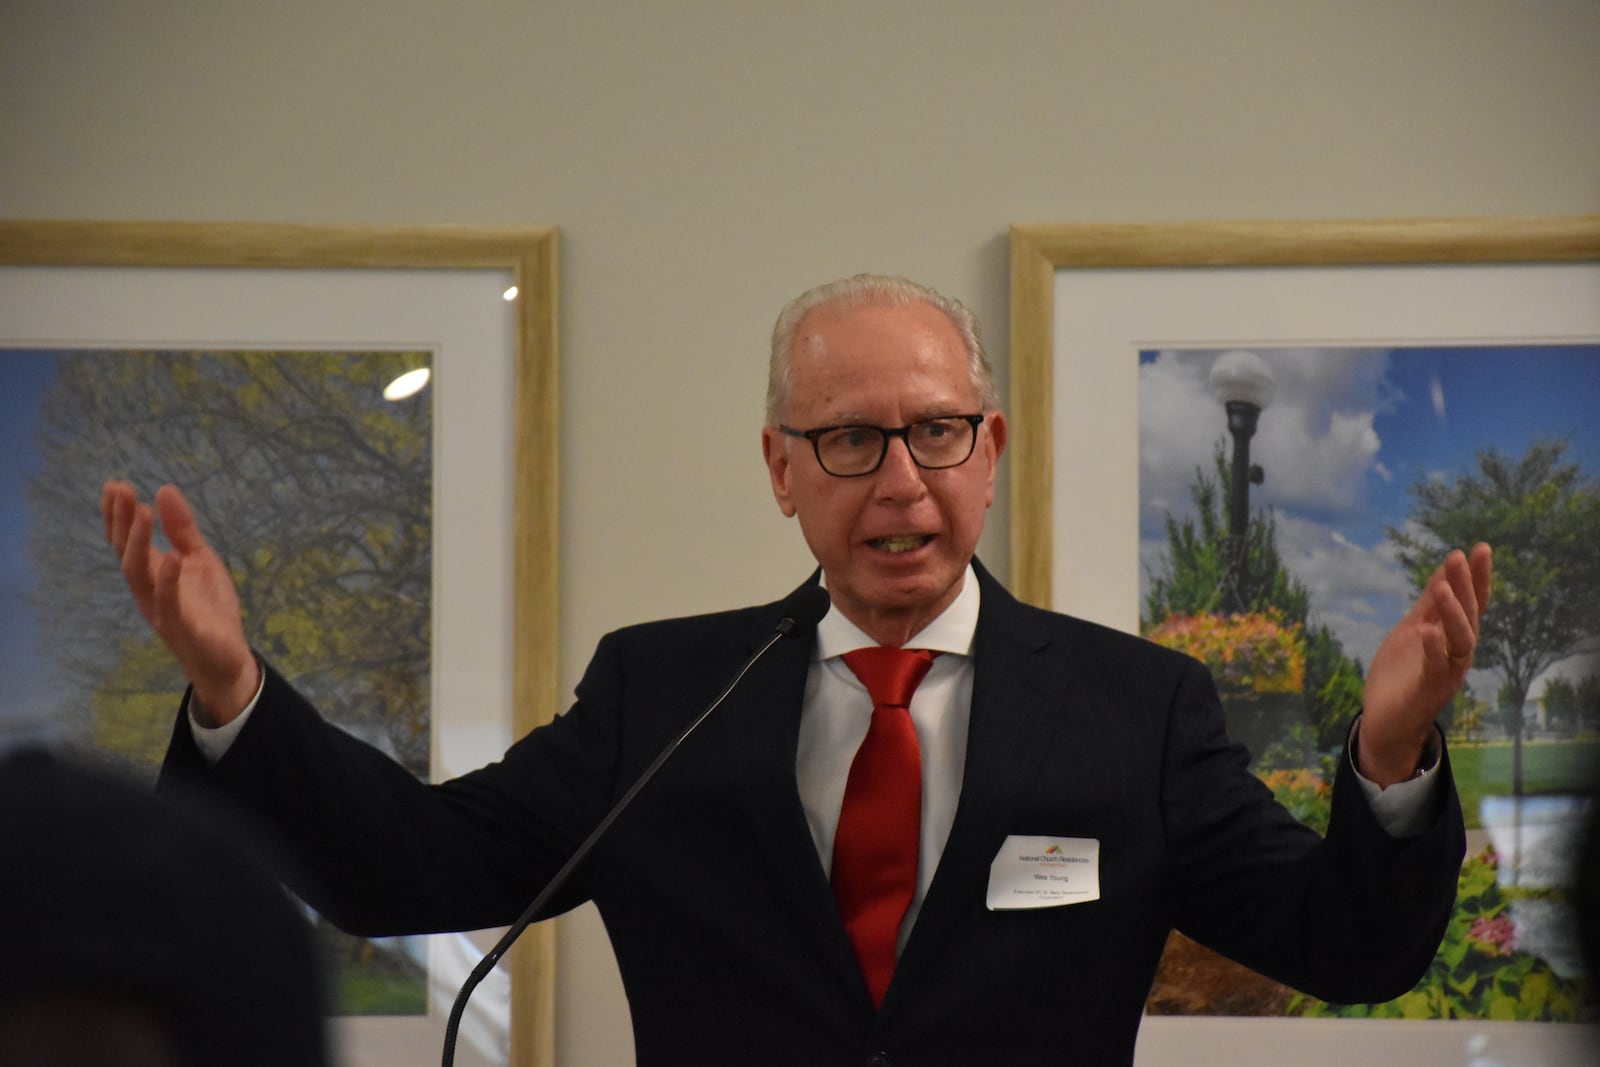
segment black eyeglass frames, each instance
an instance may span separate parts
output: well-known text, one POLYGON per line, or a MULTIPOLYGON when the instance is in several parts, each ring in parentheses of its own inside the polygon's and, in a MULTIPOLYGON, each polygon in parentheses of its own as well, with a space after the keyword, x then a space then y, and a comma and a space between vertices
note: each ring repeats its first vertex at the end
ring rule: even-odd
POLYGON ((912 459, 920 468, 932 470, 951 468, 965 463, 974 451, 978 429, 987 417, 980 413, 936 417, 895 428, 866 425, 843 425, 801 430, 779 424, 776 428, 786 435, 805 438, 811 442, 819 464, 826 473, 836 477, 858 477, 872 474, 882 465, 891 439, 899 438, 904 441, 912 459))

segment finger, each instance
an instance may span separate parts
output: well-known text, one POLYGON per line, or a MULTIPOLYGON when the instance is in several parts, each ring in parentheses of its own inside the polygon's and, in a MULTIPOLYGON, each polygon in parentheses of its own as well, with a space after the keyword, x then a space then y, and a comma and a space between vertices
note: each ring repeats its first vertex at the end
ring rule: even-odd
POLYGON ((103 496, 102 506, 107 527, 107 537, 120 560, 125 553, 128 534, 132 521, 137 498, 131 486, 124 483, 109 483, 103 496))
POLYGON ((1450 595, 1449 566, 1450 560, 1448 556, 1440 562, 1421 587, 1418 595, 1408 611, 1406 616, 1430 627, 1437 627, 1441 625, 1441 610, 1445 605, 1445 600, 1441 598, 1441 592, 1450 595))
POLYGON ((133 505, 131 519, 128 523, 122 555, 122 567, 125 578, 142 610, 148 612, 152 606, 153 586, 153 567, 160 564, 160 552, 152 552, 153 516, 147 505, 133 505))
POLYGON ((193 512, 183 494, 174 486, 164 485, 157 491, 155 500, 159 513, 162 527, 170 544, 176 551, 186 554, 202 551, 208 547, 194 519, 193 512))
POLYGON ((1478 622, 1486 610, 1492 594, 1493 562, 1492 548, 1486 543, 1480 542, 1473 547, 1469 560, 1476 598, 1478 622))
MULTIPOLYGON (((1464 602, 1460 574, 1447 573, 1436 577, 1429 585, 1428 598, 1443 638, 1443 652, 1452 667, 1460 666, 1471 658, 1476 645, 1477 628, 1471 583, 1467 580, 1464 602)), ((1464 561, 1456 561, 1463 566, 1446 568, 1457 573, 1464 568, 1464 561)))
POLYGON ((114 544, 113 531, 114 512, 119 494, 117 484, 108 480, 103 484, 101 506, 105 537, 108 542, 114 544))
POLYGON ((167 631, 178 621, 180 608, 179 589, 184 560, 179 552, 169 552, 161 562, 154 578, 152 601, 155 612, 155 622, 159 630, 167 631))
POLYGON ((1444 572, 1455 599, 1459 603, 1468 622, 1475 635, 1477 619, 1479 615, 1479 602, 1473 573, 1466 553, 1460 550, 1454 550, 1445 559, 1444 572))

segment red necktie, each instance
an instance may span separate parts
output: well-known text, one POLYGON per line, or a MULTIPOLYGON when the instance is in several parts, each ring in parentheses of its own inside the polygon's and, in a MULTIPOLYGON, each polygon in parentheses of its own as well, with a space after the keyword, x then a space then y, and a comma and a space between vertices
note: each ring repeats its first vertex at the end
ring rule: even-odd
POLYGON ((830 878, 844 923, 851 938, 875 1005, 880 1005, 895 966, 897 934, 917 885, 920 829, 921 785, 920 751, 909 711, 910 698, 930 667, 937 652, 876 647, 844 654, 843 660, 866 687, 874 703, 871 724, 850 768, 834 844, 830 878))

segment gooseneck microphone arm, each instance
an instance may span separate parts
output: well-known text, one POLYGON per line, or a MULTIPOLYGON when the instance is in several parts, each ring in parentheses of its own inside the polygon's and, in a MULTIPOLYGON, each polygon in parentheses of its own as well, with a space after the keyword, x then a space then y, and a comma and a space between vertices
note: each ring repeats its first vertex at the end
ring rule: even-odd
POLYGON ((656 757, 606 814, 583 842, 467 977, 452 1006, 444 1037, 442 1066, 452 1067, 458 1031, 469 997, 553 896, 566 882, 614 822, 679 747, 727 697, 762 656, 783 638, 804 632, 817 624, 829 608, 829 598, 821 586, 808 584, 787 599, 782 605, 784 616, 764 642, 739 668, 724 688, 656 757))

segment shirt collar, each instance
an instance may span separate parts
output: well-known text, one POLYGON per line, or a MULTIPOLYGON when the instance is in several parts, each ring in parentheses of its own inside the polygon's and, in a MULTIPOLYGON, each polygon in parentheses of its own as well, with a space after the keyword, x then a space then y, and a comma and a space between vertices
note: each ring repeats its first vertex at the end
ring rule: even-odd
MULTIPOLYGON (((938 616, 906 642, 905 647, 924 649, 966 656, 971 654, 979 613, 980 593, 974 569, 969 562, 966 569, 961 590, 954 601, 938 616)), ((861 648, 876 646, 876 642, 840 612, 831 608, 818 624, 814 658, 820 661, 861 648)))

